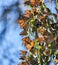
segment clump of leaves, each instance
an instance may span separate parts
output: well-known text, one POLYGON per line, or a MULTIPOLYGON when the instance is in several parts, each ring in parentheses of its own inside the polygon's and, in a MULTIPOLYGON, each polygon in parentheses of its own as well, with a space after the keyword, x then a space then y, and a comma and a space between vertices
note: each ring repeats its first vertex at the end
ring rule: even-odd
POLYGON ((24 4, 28 6, 30 6, 31 10, 27 10, 25 11, 26 13, 21 16, 20 20, 18 20, 18 22, 20 25, 20 26, 23 30, 20 34, 22 37, 23 35, 22 44, 26 47, 28 51, 21 50, 22 57, 21 55, 20 59, 24 61, 18 64, 21 65, 48 65, 49 60, 50 62, 50 58, 53 54, 53 59, 51 59, 56 61, 57 63, 58 61, 54 59, 58 59, 58 10, 56 7, 57 14, 53 14, 50 10, 51 9, 47 8, 43 0, 24 0, 24 4))

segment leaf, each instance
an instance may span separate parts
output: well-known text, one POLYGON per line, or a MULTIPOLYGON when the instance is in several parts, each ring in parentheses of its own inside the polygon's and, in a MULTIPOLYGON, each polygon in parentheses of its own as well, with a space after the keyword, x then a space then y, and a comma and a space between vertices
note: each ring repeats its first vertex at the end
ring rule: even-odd
POLYGON ((33 23, 34 21, 34 19, 33 19, 29 22, 33 23))
POLYGON ((32 36, 34 37, 34 33, 32 32, 32 28, 28 28, 28 35, 29 37, 32 36))
POLYGON ((58 0, 56 0, 56 7, 58 10, 58 0))
POLYGON ((39 50, 42 49, 42 46, 38 45, 40 46, 38 46, 39 50))

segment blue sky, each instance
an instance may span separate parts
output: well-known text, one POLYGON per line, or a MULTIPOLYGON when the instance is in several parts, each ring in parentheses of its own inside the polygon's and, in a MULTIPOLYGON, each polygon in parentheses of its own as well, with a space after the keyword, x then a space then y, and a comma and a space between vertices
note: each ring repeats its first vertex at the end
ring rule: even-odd
MULTIPOLYGON (((30 9, 28 7, 24 7, 23 2, 23 0, 0 0, 0 65, 17 65, 19 62, 19 50, 21 49, 25 49, 24 46, 23 47, 21 43, 23 42, 21 41, 22 37, 18 34, 22 31, 21 30, 18 23, 15 21, 19 18, 20 14, 20 10, 23 14, 25 9, 30 9), (16 3, 21 4, 17 6, 16 4, 18 4, 16 3)), ((48 3, 45 3, 50 6, 48 6, 52 11, 54 14, 55 12, 55 5, 53 1, 52 4, 48 3)))

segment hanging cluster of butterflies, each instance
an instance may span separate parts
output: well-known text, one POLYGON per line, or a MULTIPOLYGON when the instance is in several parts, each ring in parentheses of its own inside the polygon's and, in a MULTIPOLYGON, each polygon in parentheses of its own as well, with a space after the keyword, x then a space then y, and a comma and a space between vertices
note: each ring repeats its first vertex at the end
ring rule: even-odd
MULTIPOLYGON (((56 54, 58 54, 58 52, 56 52, 58 49, 58 10, 56 7, 57 14, 53 14, 50 10, 51 9, 47 8, 44 2, 44 0, 24 0, 24 4, 28 6, 30 6, 31 10, 25 10, 25 14, 21 15, 21 16, 20 20, 16 21, 18 22, 20 26, 23 30, 20 34, 22 36, 23 36, 22 42, 23 46, 24 44, 25 46, 28 51, 21 50, 20 52, 21 56, 20 59, 24 61, 18 64, 20 65, 40 65, 38 64, 43 65, 43 64, 47 65, 47 64, 50 60, 51 55, 54 55, 56 58, 56 54), (33 36, 33 40, 32 38, 33 36)), ((53 58, 54 60, 54 57, 53 58)))

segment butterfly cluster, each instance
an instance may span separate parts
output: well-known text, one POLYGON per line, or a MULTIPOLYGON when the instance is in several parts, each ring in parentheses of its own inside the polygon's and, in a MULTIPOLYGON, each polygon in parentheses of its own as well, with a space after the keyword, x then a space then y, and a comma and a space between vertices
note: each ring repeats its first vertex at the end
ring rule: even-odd
MULTIPOLYGON (((25 7, 26 5, 29 6, 30 6, 31 10, 25 10, 25 14, 21 15, 21 18, 16 22, 18 22, 20 26, 23 30, 20 34, 22 36, 23 36, 22 40, 22 44, 25 46, 28 51, 21 50, 20 52, 21 56, 22 57, 18 58, 24 61, 18 64, 21 65, 48 65, 49 60, 50 62, 50 58, 53 54, 53 60, 57 59, 58 59, 57 56, 58 58, 58 10, 56 7, 57 14, 53 14, 50 10, 49 7, 48 9, 44 2, 44 0, 24 0, 25 7), (33 39, 31 37, 32 35, 33 39)), ((58 62, 57 60, 55 61, 58 62)))

